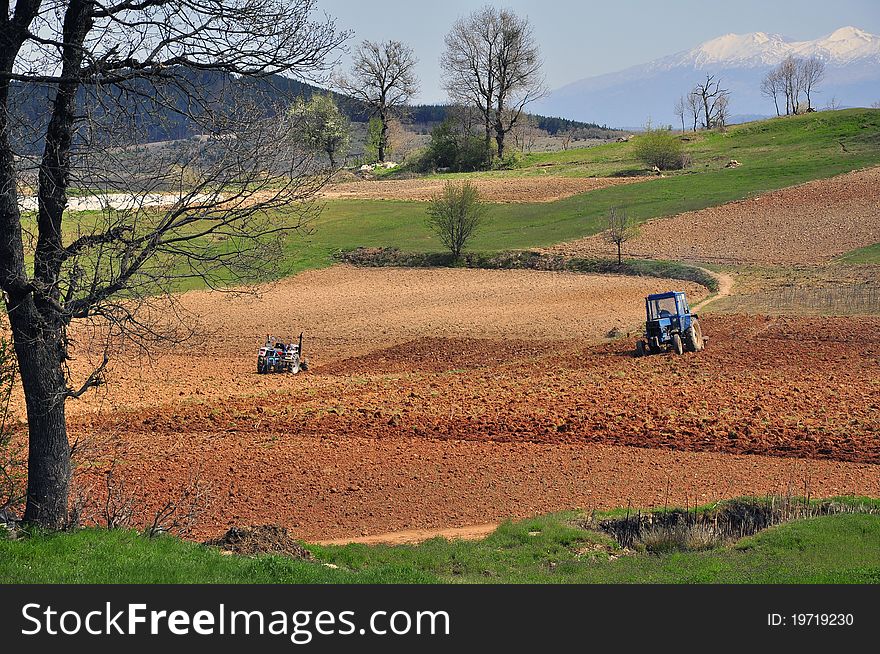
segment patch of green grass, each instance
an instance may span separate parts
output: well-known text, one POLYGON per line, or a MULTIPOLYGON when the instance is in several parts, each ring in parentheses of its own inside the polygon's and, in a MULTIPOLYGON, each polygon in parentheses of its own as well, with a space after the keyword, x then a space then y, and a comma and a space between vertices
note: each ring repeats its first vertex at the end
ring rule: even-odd
MULTIPOLYGON (((848 110, 777 119, 733 127, 726 133, 697 134, 687 148, 696 162, 693 169, 640 183, 601 189, 551 203, 491 205, 483 226, 468 247, 476 251, 497 251, 542 247, 603 232, 610 207, 624 207, 636 222, 696 210, 880 163, 880 110, 848 110), (723 167, 732 158, 744 164, 731 170, 723 167)), ((310 236, 290 239, 287 254, 290 272, 331 264, 331 252, 359 247, 396 247, 407 251, 442 252, 442 245, 425 225, 425 203, 371 200, 335 200, 327 203, 310 236)), ((524 167, 515 171, 442 176, 448 179, 460 177, 574 173, 585 176, 616 174, 639 165, 631 156, 631 143, 613 144, 586 149, 527 156, 524 167)))
POLYGON ((171 537, 147 538, 134 531, 85 529, 76 532, 39 535, 14 541, 0 540, 0 579, 5 583, 264 583, 432 583, 435 578, 416 570, 379 564, 361 572, 346 570, 335 570, 318 563, 273 556, 248 557, 223 555, 217 550, 171 537))
POLYGON ((696 552, 677 552, 659 555, 623 553, 607 535, 578 527, 578 515, 564 512, 506 524, 482 541, 448 541, 439 537, 416 546, 309 546, 317 561, 297 561, 271 556, 248 557, 224 556, 217 551, 168 537, 150 540, 133 532, 85 530, 69 534, 41 535, 17 541, 0 541, 0 581, 8 583, 526 583, 880 583, 880 515, 846 513, 785 523, 729 546, 696 552))
POLYGON ((866 247, 858 249, 840 256, 835 261, 839 263, 852 264, 862 264, 875 265, 880 264, 880 242, 866 247))
MULTIPOLYGON (((606 217, 611 207, 624 207, 636 222, 709 207, 820 178, 825 178, 863 167, 880 165, 880 110, 853 109, 768 120, 729 128, 728 132, 690 134, 686 147, 695 162, 691 169, 644 182, 601 189, 551 203, 491 205, 482 228, 468 246, 471 251, 494 252, 542 247, 599 233, 606 228, 606 217), (731 159, 737 159, 743 166, 729 170, 723 167, 731 159)), ((323 213, 312 223, 310 234, 292 234, 285 245, 283 275, 333 264, 333 252, 363 247, 393 247, 412 252, 443 252, 443 246, 426 225, 426 203, 376 200, 336 200, 326 202, 323 213)), ((498 177, 537 175, 602 176, 620 174, 642 167, 633 157, 631 143, 614 143, 592 148, 528 155, 517 170, 460 175, 443 175, 444 179, 479 176, 498 177)), ((199 287, 197 279, 180 283, 181 290, 199 287)))

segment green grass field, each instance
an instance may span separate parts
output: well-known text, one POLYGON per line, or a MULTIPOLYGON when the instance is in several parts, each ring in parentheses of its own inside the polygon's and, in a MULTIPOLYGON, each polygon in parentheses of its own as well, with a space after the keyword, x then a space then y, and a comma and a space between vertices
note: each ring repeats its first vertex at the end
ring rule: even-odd
MULTIPOLYGON (((880 165, 880 110, 853 109, 769 120, 732 127, 725 133, 686 134, 686 148, 695 162, 691 168, 637 184, 601 189, 551 203, 491 205, 481 230, 469 245, 469 250, 486 253, 541 247, 603 232, 610 207, 625 208, 637 222, 712 206, 816 179, 825 178, 867 166, 880 165), (730 159, 737 159, 743 166, 733 169, 723 168, 730 159)), ((282 274, 286 275, 333 264, 333 252, 361 247, 394 247, 411 252, 440 252, 444 248, 426 226, 426 203, 376 200, 336 200, 324 202, 322 214, 310 225, 308 233, 292 233, 286 243, 282 274)), ((516 170, 441 176, 444 180, 478 176, 506 178, 523 176, 562 175, 587 177, 627 174, 643 167, 634 159, 632 143, 611 143, 597 147, 528 155, 516 170)), ((851 254, 853 262, 875 262, 878 256, 876 248, 851 254)), ((67 227, 74 230, 78 222, 87 227, 96 214, 72 215, 67 227)), ((191 280, 178 286, 183 290, 199 287, 199 281, 191 280)))
POLYGON ((317 560, 310 562, 271 556, 246 557, 221 555, 219 551, 167 536, 150 540, 132 531, 82 530, 78 532, 36 536, 16 541, 0 540, 0 582, 5 583, 880 583, 880 515, 843 514, 796 521, 777 526, 731 545, 705 551, 662 554, 631 553, 621 556, 608 536, 573 526, 574 514, 556 514, 503 525, 485 540, 466 542, 435 539, 416 546, 378 546, 350 545, 342 547, 309 546, 317 560))
MULTIPOLYGON (((632 217, 640 221, 708 207, 816 179, 825 178, 867 166, 880 165, 880 110, 853 110, 822 112, 731 127, 726 133, 688 135, 687 148, 694 160, 693 168, 643 183, 597 190, 552 203, 492 205, 482 229, 469 246, 471 250, 486 252, 541 247, 602 232, 610 206, 625 207, 632 217), (738 169, 723 168, 731 158, 744 164, 738 169)), ((439 252, 443 247, 425 226, 425 203, 413 202, 366 200, 335 200, 327 203, 310 236, 292 237, 287 246, 288 273, 331 264, 333 251, 358 247, 393 247, 416 252, 439 252)), ((442 176, 451 179, 478 175, 500 177, 540 175, 603 176, 623 173, 640 167, 632 155, 632 143, 614 143, 597 147, 528 156, 518 170, 474 174, 442 176)))

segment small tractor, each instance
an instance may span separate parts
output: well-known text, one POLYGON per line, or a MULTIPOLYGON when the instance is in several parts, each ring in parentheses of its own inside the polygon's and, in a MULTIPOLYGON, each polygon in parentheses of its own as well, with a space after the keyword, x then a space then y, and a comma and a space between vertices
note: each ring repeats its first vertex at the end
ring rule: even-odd
POLYGON ((680 355, 686 350, 696 352, 703 349, 708 339, 703 336, 697 314, 691 314, 685 293, 681 292, 668 292, 660 294, 649 295, 646 299, 646 319, 645 338, 636 343, 635 356, 642 356, 671 350, 680 355))
POLYGON ((259 350, 257 360, 257 374, 263 374, 278 372, 285 372, 293 374, 308 370, 308 362, 301 358, 303 334, 301 333, 297 344, 291 341, 286 343, 280 339, 267 335, 266 342, 259 350))

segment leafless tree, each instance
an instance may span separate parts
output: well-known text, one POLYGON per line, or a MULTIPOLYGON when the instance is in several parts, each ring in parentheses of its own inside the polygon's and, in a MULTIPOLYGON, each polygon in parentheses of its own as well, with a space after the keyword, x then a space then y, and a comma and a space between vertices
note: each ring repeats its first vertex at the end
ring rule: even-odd
POLYGON ((685 116, 687 112, 687 103, 684 96, 680 96, 677 100, 674 106, 674 112, 676 116, 680 119, 682 130, 683 134, 685 130, 685 116))
POLYGON ((567 129, 559 133, 562 140, 562 147, 564 151, 568 150, 575 135, 575 129, 567 129))
POLYGON ((781 115, 779 104, 779 96, 784 94, 785 86, 782 77, 778 68, 770 71, 767 74, 762 80, 761 85, 761 92, 765 97, 772 98, 776 111, 777 116, 781 115))
POLYGON ((778 68, 778 73, 782 81, 784 94, 786 98, 786 115, 792 114, 797 115, 799 110, 801 87, 801 74, 797 59, 792 55, 788 55, 780 64, 778 68))
POLYGON ((685 98, 688 110, 688 115, 693 119, 693 132, 697 132, 701 109, 701 104, 700 97, 695 87, 691 92, 689 92, 685 98))
POLYGON ((324 181, 314 165, 314 153, 302 150, 285 118, 286 108, 273 106, 271 93, 260 91, 273 73, 317 81, 326 80, 337 48, 348 38, 330 18, 314 18, 315 0, 152 0, 103 4, 94 0, 42 3, 37 0, 20 0, 0 13, 0 246, 0 287, 7 295, 6 302, 27 412, 29 436, 27 496, 24 521, 50 528, 62 527, 67 519, 72 457, 65 421, 65 402, 103 383, 104 370, 121 337, 145 348, 160 338, 183 338, 192 332, 172 293, 182 281, 195 280, 214 287, 257 280, 277 269, 283 236, 308 224, 316 210, 310 200, 324 181), (167 115, 186 123, 197 137, 162 148, 144 149, 144 115, 167 115), (67 210, 69 188, 104 197, 104 210, 80 215, 67 210), (16 114, 15 93, 45 97, 46 120, 26 120, 16 114), (94 369, 75 382, 68 363, 80 344, 85 352, 97 351, 94 369), (27 187, 37 192, 33 210, 20 192, 27 187), (22 211, 35 211, 33 223, 23 221, 22 211))
POLYGON ((534 116, 528 115, 523 119, 519 120, 516 126, 512 131, 515 147, 524 154, 532 152, 536 144, 538 138, 546 133, 538 127, 538 121, 534 116))
POLYGON ((412 48, 398 41, 390 40, 382 43, 364 41, 354 55, 350 76, 340 76, 336 82, 339 89, 364 103, 381 122, 381 131, 377 146, 378 161, 384 163, 388 144, 388 130, 391 119, 404 108, 411 98, 419 92, 419 82, 415 74, 415 67, 418 62, 412 48))
POLYGON ((607 224, 607 229, 604 234, 605 242, 615 245, 617 249, 618 265, 622 265, 622 250, 623 244, 635 237, 638 233, 637 225, 634 224, 625 210, 619 210, 615 207, 611 207, 608 217, 607 224))
POLYGON ((810 57, 810 58, 799 61, 801 85, 805 94, 807 102, 807 111, 812 110, 811 95, 815 86, 822 82, 825 76, 825 65, 824 61, 817 57, 810 57))
POLYGON ((702 115, 704 129, 711 129, 717 126, 721 126, 722 110, 726 111, 730 93, 721 87, 721 80, 714 75, 707 74, 705 80, 695 86, 693 93, 697 96, 702 115))
POLYGON ((522 116, 525 107, 546 94, 539 46, 527 18, 521 17, 509 10, 487 6, 457 21, 445 38, 446 49, 441 59, 445 88, 454 102, 473 106, 482 114, 485 130, 486 147, 489 152, 494 134, 495 150, 499 158, 505 155, 505 136, 513 130, 522 116))

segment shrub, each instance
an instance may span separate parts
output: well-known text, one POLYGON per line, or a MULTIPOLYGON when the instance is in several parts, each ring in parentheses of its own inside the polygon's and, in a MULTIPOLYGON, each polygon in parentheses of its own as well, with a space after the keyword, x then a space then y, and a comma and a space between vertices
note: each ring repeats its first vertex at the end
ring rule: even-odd
POLYGON ((684 152, 683 145, 679 138, 669 130, 660 128, 654 129, 649 125, 642 134, 634 139, 634 151, 637 158, 649 167, 655 167, 661 170, 675 170, 682 169, 689 161, 684 152))
POLYGON ((474 135, 465 133, 458 129, 454 121, 447 119, 431 131, 431 143, 412 166, 418 170, 425 172, 441 169, 447 169, 454 172, 472 172, 485 169, 489 158, 484 139, 474 135))
POLYGON ((436 233, 442 242, 450 251, 454 259, 458 260, 464 247, 479 227, 486 210, 475 185, 468 180, 461 183, 447 182, 441 195, 434 197, 429 206, 427 223, 430 229, 436 233))

